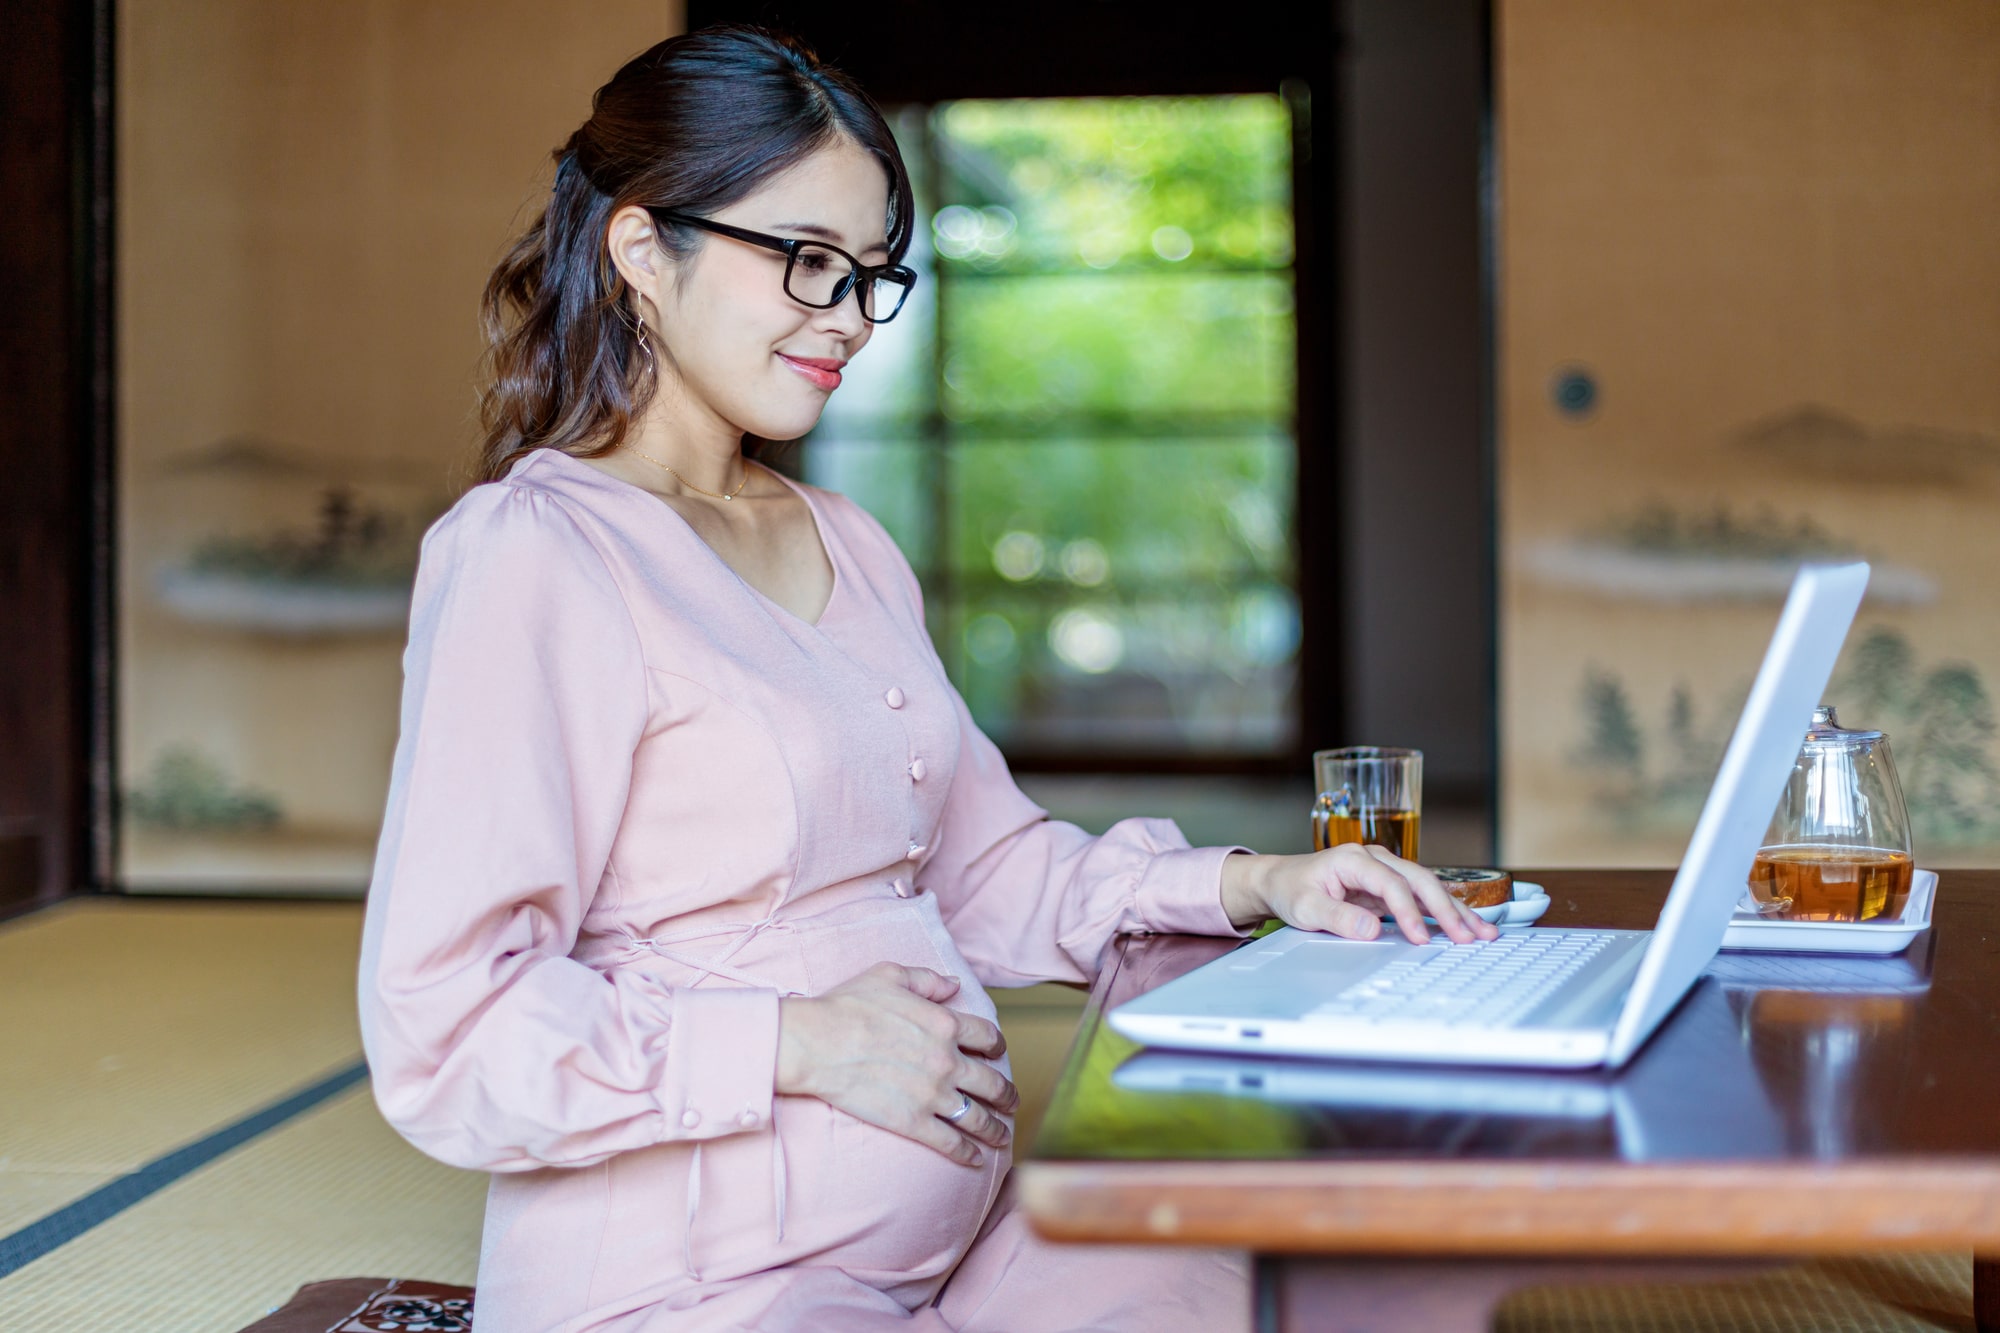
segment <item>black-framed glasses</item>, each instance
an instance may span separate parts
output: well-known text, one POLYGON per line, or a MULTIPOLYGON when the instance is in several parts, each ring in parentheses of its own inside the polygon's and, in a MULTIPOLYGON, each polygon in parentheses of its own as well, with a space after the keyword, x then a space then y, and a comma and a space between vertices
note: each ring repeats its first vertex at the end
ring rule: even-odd
POLYGON ((861 312, 870 324, 888 323, 900 311, 916 281, 916 272, 900 265, 867 266, 840 248, 821 241, 781 237, 720 223, 667 209, 648 207, 648 211, 658 222, 690 226, 787 255, 783 289, 790 298, 808 307, 823 309, 835 307, 858 289, 861 312))

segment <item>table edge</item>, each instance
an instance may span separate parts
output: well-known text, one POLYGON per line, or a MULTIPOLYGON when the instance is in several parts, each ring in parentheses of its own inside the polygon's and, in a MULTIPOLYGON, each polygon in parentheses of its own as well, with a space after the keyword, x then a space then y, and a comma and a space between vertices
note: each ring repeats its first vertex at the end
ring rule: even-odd
POLYGON ((1967 1249, 2000 1254, 2000 1159, 1972 1157, 1842 1162, 1623 1164, 1546 1161, 1498 1162, 1299 1161, 1107 1162, 1028 1161, 1016 1166, 1017 1197, 1033 1228, 1047 1239, 1078 1242, 1216 1245, 1267 1251, 1403 1254, 1798 1255, 1853 1251, 1967 1249))

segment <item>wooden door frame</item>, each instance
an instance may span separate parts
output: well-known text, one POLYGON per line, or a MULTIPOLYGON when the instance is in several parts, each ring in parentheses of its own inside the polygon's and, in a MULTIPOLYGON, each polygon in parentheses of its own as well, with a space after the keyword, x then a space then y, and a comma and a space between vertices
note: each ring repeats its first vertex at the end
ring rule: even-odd
POLYGON ((110 885, 112 768, 113 239, 113 0, 12 0, 0 22, 0 198, 0 290, 8 316, 0 332, 0 490, 0 914, 9 914, 110 885))

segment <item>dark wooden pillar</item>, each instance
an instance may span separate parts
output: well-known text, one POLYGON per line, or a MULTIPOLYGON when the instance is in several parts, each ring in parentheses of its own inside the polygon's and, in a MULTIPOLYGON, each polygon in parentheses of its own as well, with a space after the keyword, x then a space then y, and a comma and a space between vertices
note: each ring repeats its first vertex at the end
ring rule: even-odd
POLYGON ((110 342, 110 0, 10 0, 0 8, 0 339, 0 913, 103 883, 109 859, 94 812, 108 805, 110 342))
POLYGON ((1496 778, 1492 484, 1487 431, 1485 378, 1492 363, 1482 305, 1482 133, 1487 110, 1487 0, 1337 0, 1345 31, 1343 217, 1343 478, 1334 559, 1349 589, 1343 639, 1349 709, 1338 744, 1396 744, 1424 749, 1426 800, 1473 806, 1492 797, 1496 778))

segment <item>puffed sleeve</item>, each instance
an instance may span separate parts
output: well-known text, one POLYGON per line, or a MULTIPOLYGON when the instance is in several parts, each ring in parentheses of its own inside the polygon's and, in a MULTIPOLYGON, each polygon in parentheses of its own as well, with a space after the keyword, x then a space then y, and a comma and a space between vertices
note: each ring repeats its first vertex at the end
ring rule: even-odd
MULTIPOLYGON (((958 758, 940 821, 917 875, 918 884, 935 894, 949 932, 983 984, 1008 988, 1048 980, 1087 982, 1095 979, 1107 947, 1116 935, 1137 931, 1239 936, 1220 903, 1222 861, 1243 847, 1192 848, 1172 819, 1126 818, 1097 837, 1070 823, 1056 821, 1018 789, 998 748, 979 728, 931 650, 940 687, 949 693, 959 732, 958 758)), ((919 636, 925 634, 921 587, 892 538, 857 506, 845 501, 873 558, 898 569, 919 636)))
POLYGON ((629 610, 604 559, 553 497, 505 482, 476 487, 426 536, 413 601, 399 740, 368 902, 359 975, 359 1013, 376 1099, 386 1119, 420 1149, 451 1165, 499 1172, 584 1164, 666 1140, 703 1138, 769 1123, 777 1046, 778 998, 774 990, 678 990, 637 972, 601 973, 567 956, 607 864, 628 796, 635 752, 648 725, 648 676, 629 610))

